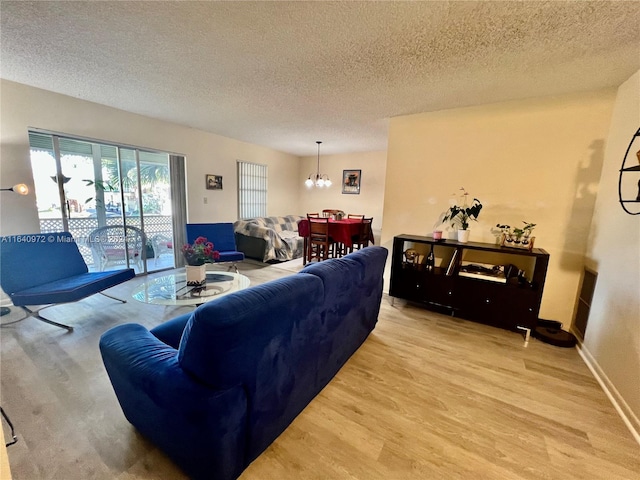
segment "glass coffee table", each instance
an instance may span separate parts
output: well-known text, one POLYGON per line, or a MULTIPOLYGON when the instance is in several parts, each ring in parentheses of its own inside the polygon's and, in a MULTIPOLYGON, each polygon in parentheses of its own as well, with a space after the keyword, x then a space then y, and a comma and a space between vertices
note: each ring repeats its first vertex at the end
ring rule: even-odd
POLYGON ((237 273, 212 271, 206 272, 206 283, 202 286, 187 286, 186 281, 186 274, 184 269, 178 269, 165 275, 148 280, 136 287, 132 295, 135 300, 149 304, 179 306, 199 305, 233 292, 249 287, 250 281, 248 277, 237 273))

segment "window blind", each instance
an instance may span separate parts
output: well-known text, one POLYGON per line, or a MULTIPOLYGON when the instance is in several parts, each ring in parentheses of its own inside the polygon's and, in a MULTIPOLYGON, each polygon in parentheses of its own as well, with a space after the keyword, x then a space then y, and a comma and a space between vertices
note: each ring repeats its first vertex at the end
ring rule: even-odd
POLYGON ((268 172, 267 165, 238 161, 238 206, 239 210, 238 215, 240 219, 243 219, 267 216, 267 194, 268 172))

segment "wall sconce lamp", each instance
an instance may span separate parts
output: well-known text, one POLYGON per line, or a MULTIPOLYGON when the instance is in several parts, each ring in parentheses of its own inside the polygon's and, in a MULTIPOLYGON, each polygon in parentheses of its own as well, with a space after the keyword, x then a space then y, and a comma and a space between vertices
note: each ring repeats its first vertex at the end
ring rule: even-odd
MULTIPOLYGON (((21 195, 27 195, 29 192, 29 187, 25 184, 17 184, 9 188, 4 188, 0 189, 0 191, 11 191, 17 193, 21 195)), ((7 314, 11 311, 8 307, 0 307, 0 316, 3 316, 7 314)))
POLYGON ((26 195, 29 193, 29 189, 27 185, 25 184, 17 184, 9 188, 1 188, 0 191, 11 191, 17 193, 21 195, 26 195))

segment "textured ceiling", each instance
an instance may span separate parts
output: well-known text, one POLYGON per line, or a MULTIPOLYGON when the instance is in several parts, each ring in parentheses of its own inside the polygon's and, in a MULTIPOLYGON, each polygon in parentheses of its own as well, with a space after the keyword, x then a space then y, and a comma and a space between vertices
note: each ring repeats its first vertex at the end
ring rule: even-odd
POLYGON ((323 2, 114 2, 0 1, 0 74, 2 78, 299 155, 315 155, 317 140, 323 140, 322 153, 386 150, 388 119, 392 116, 617 86, 640 68, 640 2, 535 1, 323 2))

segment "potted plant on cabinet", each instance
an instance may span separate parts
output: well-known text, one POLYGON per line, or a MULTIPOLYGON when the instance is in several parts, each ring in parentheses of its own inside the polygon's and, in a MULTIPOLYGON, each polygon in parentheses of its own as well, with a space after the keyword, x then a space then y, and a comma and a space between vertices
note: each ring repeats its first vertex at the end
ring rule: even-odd
POLYGON ((535 238, 531 234, 536 225, 536 224, 524 221, 524 227, 520 228, 515 227, 513 228, 505 224, 498 224, 495 226, 502 231, 502 236, 501 245, 510 247, 532 249, 535 238))
POLYGON ((452 228, 458 226, 457 234, 459 242, 464 243, 468 242, 469 234, 469 221, 471 220, 476 221, 483 206, 478 198, 473 198, 473 201, 469 205, 468 194, 464 188, 460 188, 463 192, 460 203, 451 205, 448 210, 443 219, 444 222, 449 221, 451 222, 452 228))

